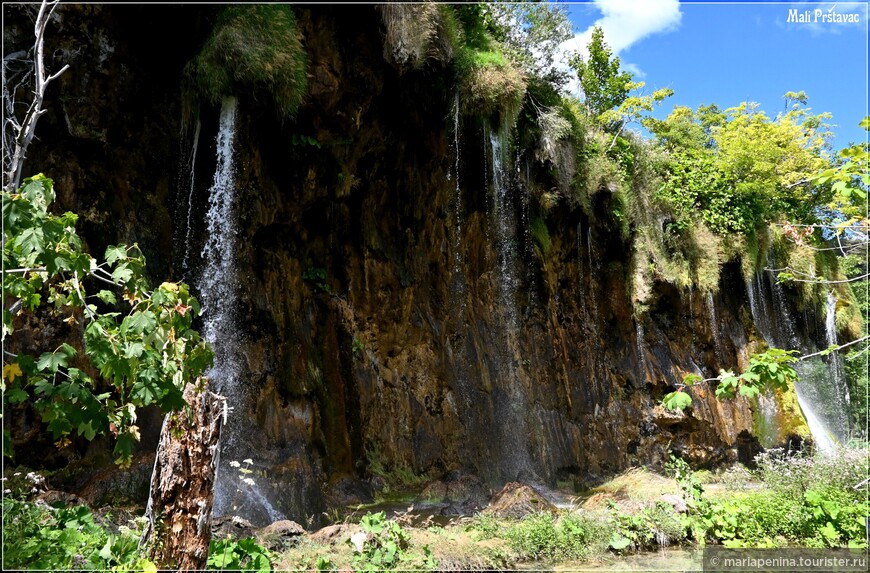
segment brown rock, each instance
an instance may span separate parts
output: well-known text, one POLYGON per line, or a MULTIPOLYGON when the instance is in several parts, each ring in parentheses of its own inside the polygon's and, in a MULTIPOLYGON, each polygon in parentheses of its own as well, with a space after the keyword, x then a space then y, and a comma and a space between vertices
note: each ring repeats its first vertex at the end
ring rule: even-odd
POLYGON ((325 545, 334 545, 343 542, 351 536, 354 532, 360 531, 360 527, 355 524, 341 523, 325 527, 313 533, 309 536, 310 540, 318 544, 325 545))
POLYGON ((557 511, 556 507, 530 486, 516 482, 510 482, 499 492, 494 496, 492 501, 484 513, 498 517, 520 519, 530 514, 544 511, 553 513, 557 511))

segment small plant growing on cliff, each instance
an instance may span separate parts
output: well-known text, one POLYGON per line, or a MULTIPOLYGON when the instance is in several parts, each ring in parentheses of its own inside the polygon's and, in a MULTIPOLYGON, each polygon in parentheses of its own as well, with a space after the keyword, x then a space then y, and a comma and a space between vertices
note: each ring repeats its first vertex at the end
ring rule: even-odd
POLYGON ((312 284, 317 291, 327 293, 331 292, 329 286, 326 282, 326 269, 319 267, 309 267, 303 272, 302 276, 303 280, 312 284))

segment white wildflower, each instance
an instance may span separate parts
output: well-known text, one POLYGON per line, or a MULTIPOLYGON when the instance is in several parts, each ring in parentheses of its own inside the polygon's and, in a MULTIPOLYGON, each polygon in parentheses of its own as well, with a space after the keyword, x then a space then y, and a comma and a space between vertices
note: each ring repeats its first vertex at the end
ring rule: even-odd
POLYGON ((243 478, 242 481, 246 484, 252 486, 256 485, 255 484, 255 481, 251 478, 243 478))
POLYGON ((237 468, 240 467, 240 463, 237 461, 234 460, 229 462, 231 467, 237 468))
POLYGON ((243 460, 243 463, 250 465, 254 464, 253 463, 252 459, 250 458, 243 460))

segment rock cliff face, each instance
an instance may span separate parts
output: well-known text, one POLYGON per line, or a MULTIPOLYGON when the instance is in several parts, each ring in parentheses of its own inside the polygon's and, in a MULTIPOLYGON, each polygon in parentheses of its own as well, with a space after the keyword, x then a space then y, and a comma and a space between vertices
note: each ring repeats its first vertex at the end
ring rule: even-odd
MULTIPOLYGON (((536 249, 529 228, 527 181, 546 177, 545 168, 523 153, 498 161, 495 131, 483 118, 456 116, 451 72, 436 62, 417 71, 403 71, 385 60, 380 17, 372 7, 335 6, 298 10, 300 29, 309 60, 309 91, 294 121, 280 122, 268 106, 240 93, 236 170, 240 236, 235 261, 240 279, 239 321, 244 389, 250 399, 234 411, 256 429, 243 443, 260 472, 262 489, 290 519, 324 509, 324 493, 342 478, 368 479, 374 469, 436 476, 456 469, 475 474, 493 486, 517 479, 587 483, 634 464, 660 465, 671 449, 702 465, 730 461, 755 447, 751 404, 716 400, 711 389, 694 389, 695 406, 687 415, 665 413, 656 403, 688 371, 708 372, 744 361, 756 335, 739 269, 725 266, 721 291, 709 300, 658 283, 648 312, 635 317, 629 293, 631 246, 620 239, 606 190, 594 196, 592 216, 559 206, 547 215, 551 245, 536 249)), ((217 109, 203 108, 190 216, 187 212, 194 121, 181 117, 180 74, 207 32, 213 11, 190 7, 63 6, 53 44, 73 65, 54 92, 28 167, 54 177, 63 207, 84 213, 84 232, 96 253, 117 240, 141 243, 155 278, 196 279, 181 269, 180 256, 187 248, 195 267, 203 240, 206 194, 213 173, 217 109)))

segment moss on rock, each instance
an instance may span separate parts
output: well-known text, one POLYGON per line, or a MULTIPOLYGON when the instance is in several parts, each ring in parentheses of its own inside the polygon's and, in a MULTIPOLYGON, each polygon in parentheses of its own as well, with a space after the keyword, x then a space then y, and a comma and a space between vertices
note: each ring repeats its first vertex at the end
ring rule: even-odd
POLYGON ((236 5, 225 8, 219 17, 214 29, 200 52, 185 68, 188 96, 214 104, 224 97, 251 90, 269 92, 281 117, 293 117, 301 104, 307 89, 307 56, 300 40, 292 7, 287 5, 236 5))

